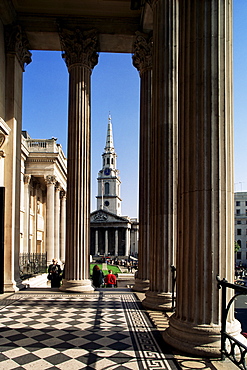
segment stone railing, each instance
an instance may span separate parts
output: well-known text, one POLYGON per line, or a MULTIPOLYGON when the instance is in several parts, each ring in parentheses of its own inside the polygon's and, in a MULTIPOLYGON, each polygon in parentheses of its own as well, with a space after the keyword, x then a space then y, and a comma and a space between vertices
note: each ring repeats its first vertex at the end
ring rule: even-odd
POLYGON ((41 152, 58 153, 61 146, 56 143, 56 139, 41 139, 37 140, 31 139, 26 139, 26 144, 28 148, 29 152, 41 152))

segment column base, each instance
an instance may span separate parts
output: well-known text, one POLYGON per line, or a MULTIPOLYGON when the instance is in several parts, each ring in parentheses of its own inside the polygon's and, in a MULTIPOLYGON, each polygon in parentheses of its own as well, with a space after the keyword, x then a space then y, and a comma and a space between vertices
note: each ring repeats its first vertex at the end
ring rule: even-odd
MULTIPOLYGON (((221 341, 221 336, 220 331, 222 326, 213 324, 209 325, 204 324, 202 325, 196 325, 192 323, 185 322, 176 318, 174 313, 174 315, 170 317, 169 326, 162 334, 164 341, 177 350, 201 357, 220 357, 221 341)), ((227 330, 228 333, 242 342, 247 340, 240 334, 241 330, 241 326, 240 324, 236 319, 232 323, 228 323, 227 330)))
POLYGON ((58 289, 62 291, 75 292, 90 292, 94 291, 94 289, 92 285, 92 281, 88 279, 82 280, 68 280, 64 279, 62 285, 62 286, 58 289))
POLYGON ((142 301, 142 305, 147 309, 163 311, 170 311, 172 307, 172 294, 170 293, 161 293, 155 292, 148 290, 145 295, 146 295, 146 298, 142 301))
POLYGON ((8 282, 4 283, 4 293, 8 293, 12 292, 13 293, 26 288, 26 285, 23 284, 21 280, 20 281, 8 282))
POLYGON ((144 292, 148 290, 149 290, 149 286, 150 282, 149 280, 144 280, 137 278, 135 279, 135 283, 132 289, 135 291, 140 292, 144 292))

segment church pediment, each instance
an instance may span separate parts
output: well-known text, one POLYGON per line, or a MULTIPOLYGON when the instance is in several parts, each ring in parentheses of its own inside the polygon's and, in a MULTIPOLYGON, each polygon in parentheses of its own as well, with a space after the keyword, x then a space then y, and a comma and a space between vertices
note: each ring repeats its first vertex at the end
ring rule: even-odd
POLYGON ((108 212, 104 210, 99 210, 92 212, 90 215, 90 222, 92 223, 99 222, 121 222, 128 223, 129 221, 127 218, 119 216, 115 214, 108 212))

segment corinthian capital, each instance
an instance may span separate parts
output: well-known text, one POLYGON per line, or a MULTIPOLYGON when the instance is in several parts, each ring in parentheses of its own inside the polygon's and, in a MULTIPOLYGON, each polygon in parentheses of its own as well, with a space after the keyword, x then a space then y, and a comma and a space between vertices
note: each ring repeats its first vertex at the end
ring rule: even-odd
POLYGON ((64 29, 59 29, 59 33, 61 45, 63 53, 62 55, 68 68, 76 64, 81 65, 92 70, 98 62, 98 55, 97 51, 98 47, 98 35, 96 30, 83 31, 79 29, 72 30, 64 29))
POLYGON ((31 57, 32 55, 28 49, 29 49, 29 45, 28 40, 25 33, 24 33, 19 25, 13 25, 11 26, 7 26, 5 29, 5 34, 6 48, 8 53, 11 53, 16 55, 16 56, 24 72, 24 67, 32 61, 31 57))
POLYGON ((134 53, 132 57, 133 63, 133 65, 137 68, 140 73, 141 74, 147 70, 150 70, 152 67, 152 54, 153 40, 152 36, 148 35, 139 32, 137 33, 136 34, 136 38, 133 45, 134 53))
POLYGON ((47 177, 46 175, 45 181, 47 185, 49 185, 54 184, 55 186, 56 182, 56 177, 52 175, 48 175, 47 177))

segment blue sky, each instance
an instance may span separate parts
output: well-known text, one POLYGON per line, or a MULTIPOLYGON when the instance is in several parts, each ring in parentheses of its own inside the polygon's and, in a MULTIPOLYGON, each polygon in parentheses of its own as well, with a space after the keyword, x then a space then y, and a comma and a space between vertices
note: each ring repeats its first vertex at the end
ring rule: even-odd
MULTIPOLYGON (((132 217, 138 217, 138 170, 139 130, 139 74, 132 64, 131 54, 110 54, 100 53, 98 65, 94 69, 92 75, 92 129, 91 133, 92 143, 91 196, 91 210, 96 210, 97 176, 102 164, 101 156, 104 150, 109 112, 111 113, 112 119, 115 150, 118 156, 117 163, 121 180, 122 214, 132 217)), ((39 139, 58 138, 57 142, 61 144, 66 155, 67 137, 68 107, 68 75, 67 68, 61 56, 61 52, 47 52, 33 51, 32 63, 26 67, 24 76, 23 113, 23 130, 27 130, 32 138, 39 139)), ((247 44, 246 40, 247 34, 247 0, 234 0, 234 43, 234 104, 235 176, 234 180, 235 186, 235 191, 247 191, 247 62, 247 44)))

